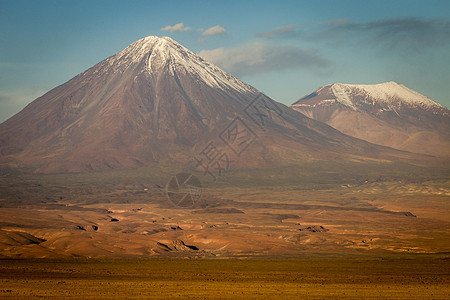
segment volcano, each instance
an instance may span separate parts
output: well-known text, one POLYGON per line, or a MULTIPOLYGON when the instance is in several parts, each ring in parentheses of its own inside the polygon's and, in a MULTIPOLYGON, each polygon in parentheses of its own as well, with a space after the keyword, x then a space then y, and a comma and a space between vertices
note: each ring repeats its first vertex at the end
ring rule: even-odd
POLYGON ((373 85, 358 85, 337 83, 321 87, 312 93, 296 101, 291 107, 296 110, 314 119, 324 122, 346 134, 377 144, 412 152, 445 157, 450 157, 450 112, 447 108, 423 95, 395 82, 386 82, 373 85))
POLYGON ((35 100, 18 113, 0 125, 0 163, 30 170, 38 173, 75 172, 121 168, 133 168, 152 165, 188 165, 194 163, 197 167, 214 153, 215 157, 227 155, 227 168, 237 168, 241 167, 262 168, 291 164, 296 162, 337 157, 371 156, 376 157, 383 155, 398 157, 398 153, 345 135, 327 125, 309 118, 267 97, 254 88, 203 59, 168 37, 149 36, 133 43, 122 51, 106 59, 35 100))

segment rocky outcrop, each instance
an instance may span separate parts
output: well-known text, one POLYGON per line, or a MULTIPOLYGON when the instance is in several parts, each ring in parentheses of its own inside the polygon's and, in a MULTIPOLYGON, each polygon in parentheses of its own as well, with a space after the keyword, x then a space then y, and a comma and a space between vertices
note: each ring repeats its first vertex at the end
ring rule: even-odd
POLYGON ((306 226, 299 228, 299 231, 319 232, 326 232, 330 230, 325 228, 321 225, 309 225, 311 226, 306 226))

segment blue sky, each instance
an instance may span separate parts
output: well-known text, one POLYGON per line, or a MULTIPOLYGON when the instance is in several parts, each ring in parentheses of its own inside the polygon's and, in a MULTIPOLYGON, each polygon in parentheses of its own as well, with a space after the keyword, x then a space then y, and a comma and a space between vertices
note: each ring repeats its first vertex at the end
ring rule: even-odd
POLYGON ((392 80, 403 84, 449 107, 450 97, 450 1, 416 1, 412 0, 402 1, 236 1, 162 1, 42 0, 38 1, 0 0, 0 122, 12 116, 37 97, 68 80, 107 57, 118 52, 137 39, 150 35, 170 36, 185 46, 277 100, 287 105, 323 85, 336 82, 362 84, 373 84, 392 80))

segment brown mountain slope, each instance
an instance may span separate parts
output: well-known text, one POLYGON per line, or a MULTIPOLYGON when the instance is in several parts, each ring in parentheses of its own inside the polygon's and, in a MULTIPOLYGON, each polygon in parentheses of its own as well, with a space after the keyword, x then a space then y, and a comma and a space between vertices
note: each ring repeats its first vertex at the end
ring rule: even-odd
POLYGON ((255 89, 204 60, 168 37, 159 38, 151 36, 137 41, 115 55, 110 57, 32 102, 20 112, 0 125, 0 163, 31 169, 36 172, 71 172, 117 168, 130 168, 148 165, 186 165, 201 161, 195 157, 211 155, 207 150, 219 149, 231 157, 226 159, 227 168, 279 166, 312 159, 363 156, 390 158, 396 159, 407 155, 351 138, 322 123, 308 118, 262 95, 255 89))
POLYGON ((335 84, 322 87, 311 94, 302 98, 293 104, 292 108, 314 119, 324 122, 346 134, 377 144, 412 152, 446 157, 450 157, 450 118, 448 109, 422 95, 394 82, 388 82, 375 85, 361 85, 335 84))

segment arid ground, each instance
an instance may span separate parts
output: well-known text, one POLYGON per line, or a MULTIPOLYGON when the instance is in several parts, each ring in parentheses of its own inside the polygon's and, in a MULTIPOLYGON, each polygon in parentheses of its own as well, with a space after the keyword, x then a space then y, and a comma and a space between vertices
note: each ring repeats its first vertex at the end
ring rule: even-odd
POLYGON ((403 174, 389 176, 376 176, 378 166, 374 166, 364 175, 338 175, 329 168, 322 174, 315 165, 316 174, 305 166, 301 170, 297 168, 266 172, 237 172, 220 178, 215 183, 203 184, 200 198, 188 207, 175 206, 167 195, 164 181, 153 178, 149 175, 106 172, 51 175, 10 174, 2 178, 2 198, 0 202, 0 255, 5 258, 64 258, 83 257, 100 258, 123 257, 221 257, 226 258, 249 257, 298 258, 306 254, 415 254, 450 253, 449 195, 450 187, 444 170, 412 167, 403 174))
POLYGON ((209 298, 233 299, 240 298, 289 298, 293 299, 332 298, 375 298, 404 299, 419 298, 448 299, 450 292, 450 261, 439 255, 402 258, 338 258, 282 260, 178 260, 150 259, 134 260, 121 259, 109 260, 2 260, 0 267, 0 298, 7 298, 98 298, 111 299, 158 298, 209 298))
POLYGON ((249 297, 333 297, 424 298, 449 298, 450 244, 449 200, 450 188, 446 169, 392 166, 391 170, 384 164, 373 164, 361 170, 354 166, 336 164, 333 168, 313 164, 279 170, 238 172, 225 175, 212 184, 201 174, 196 174, 202 181, 201 195, 191 207, 174 206, 165 186, 172 172, 166 171, 123 171, 49 175, 34 175, 5 169, 1 178, 0 228, 0 297, 46 296, 73 297, 164 297, 216 297, 220 298, 249 297))

